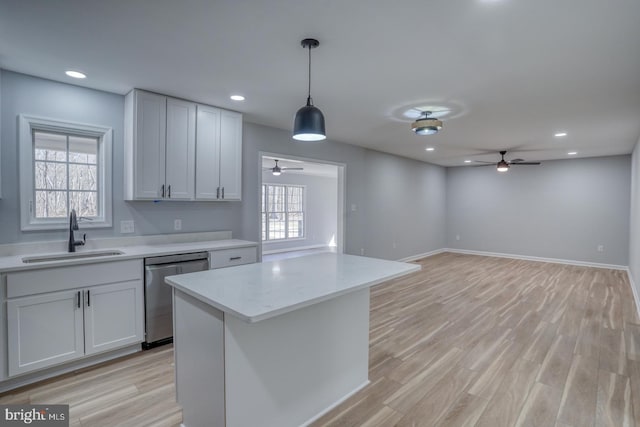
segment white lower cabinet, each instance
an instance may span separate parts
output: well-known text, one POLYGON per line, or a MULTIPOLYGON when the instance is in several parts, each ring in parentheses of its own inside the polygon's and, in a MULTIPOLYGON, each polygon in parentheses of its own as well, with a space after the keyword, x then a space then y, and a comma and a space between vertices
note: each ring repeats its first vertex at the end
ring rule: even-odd
POLYGON ((143 287, 141 279, 126 282, 94 286, 87 288, 68 290, 22 297, 7 300, 8 342, 8 369, 9 377, 33 371, 101 352, 114 349, 143 341, 143 287))
POLYGON ((86 290, 84 317, 84 332, 85 354, 88 355, 109 350, 142 341, 144 333, 142 321, 144 314, 143 290, 140 282, 133 281, 129 282, 99 286, 86 290))
POLYGON ((58 364, 84 356, 83 313, 81 292, 70 290, 13 299, 7 301, 8 337, 8 366, 9 376, 20 374, 58 364))

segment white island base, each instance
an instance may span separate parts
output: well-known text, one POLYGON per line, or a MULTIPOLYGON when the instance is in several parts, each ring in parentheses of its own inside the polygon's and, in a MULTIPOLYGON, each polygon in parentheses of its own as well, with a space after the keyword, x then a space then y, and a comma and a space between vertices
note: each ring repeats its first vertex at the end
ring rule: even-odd
POLYGON ((183 427, 296 427, 310 423, 368 383, 369 291, 370 286, 419 270, 418 265, 340 254, 319 254, 268 263, 260 263, 167 277, 165 281, 173 287, 174 334, 177 398, 183 409, 183 427))
POLYGON ((175 339, 177 399, 183 409, 183 426, 188 427, 245 427, 249 426, 276 427, 307 425, 368 383, 369 287, 361 290, 256 323, 249 323, 227 314, 178 290, 174 290, 175 339))

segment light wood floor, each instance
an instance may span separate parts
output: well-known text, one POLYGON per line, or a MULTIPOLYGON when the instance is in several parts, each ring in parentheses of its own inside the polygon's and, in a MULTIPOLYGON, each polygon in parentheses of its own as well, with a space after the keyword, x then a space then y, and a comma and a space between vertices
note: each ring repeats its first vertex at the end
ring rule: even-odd
MULTIPOLYGON (((548 426, 553 427, 640 426, 640 323, 625 272, 592 268, 453 254, 442 254, 422 260, 423 271, 373 288, 371 302, 370 347, 370 385, 321 418, 313 426, 480 426, 548 426)), ((114 363, 0 396, 0 402, 71 403, 72 426, 171 426, 180 424, 181 411, 174 401, 172 347, 164 347, 114 363)))

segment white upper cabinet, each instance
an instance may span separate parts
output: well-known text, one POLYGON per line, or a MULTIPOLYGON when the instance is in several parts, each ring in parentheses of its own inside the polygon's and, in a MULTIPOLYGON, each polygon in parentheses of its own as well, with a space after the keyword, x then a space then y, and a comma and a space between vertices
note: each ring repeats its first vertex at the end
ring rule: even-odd
POLYGON ((217 200, 236 201, 241 199, 242 145, 242 114, 202 105, 198 105, 196 149, 196 200, 217 200))
POLYGON ((224 200, 241 200, 242 142, 242 115, 231 111, 222 111, 221 116, 220 158, 220 177, 221 195, 224 200))
POLYGON ((195 103, 135 89, 127 95, 125 101, 125 200, 241 200, 242 118, 241 114, 195 103))
POLYGON ((166 139, 165 198, 187 200, 193 199, 194 194, 195 148, 196 116, 196 104, 176 99, 168 98, 166 109, 167 114, 166 139))
POLYGON ((216 200, 220 198, 220 185, 219 181, 220 169, 220 122, 221 110, 213 107, 197 105, 197 132, 196 155, 196 198, 200 200, 216 200))

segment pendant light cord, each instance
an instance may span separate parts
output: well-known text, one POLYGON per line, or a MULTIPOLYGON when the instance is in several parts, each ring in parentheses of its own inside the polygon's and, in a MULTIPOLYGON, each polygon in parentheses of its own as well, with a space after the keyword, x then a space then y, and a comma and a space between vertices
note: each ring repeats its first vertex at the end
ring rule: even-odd
POLYGON ((311 96, 311 47, 309 44, 308 51, 308 94, 307 105, 309 106, 313 105, 313 102, 311 96))

